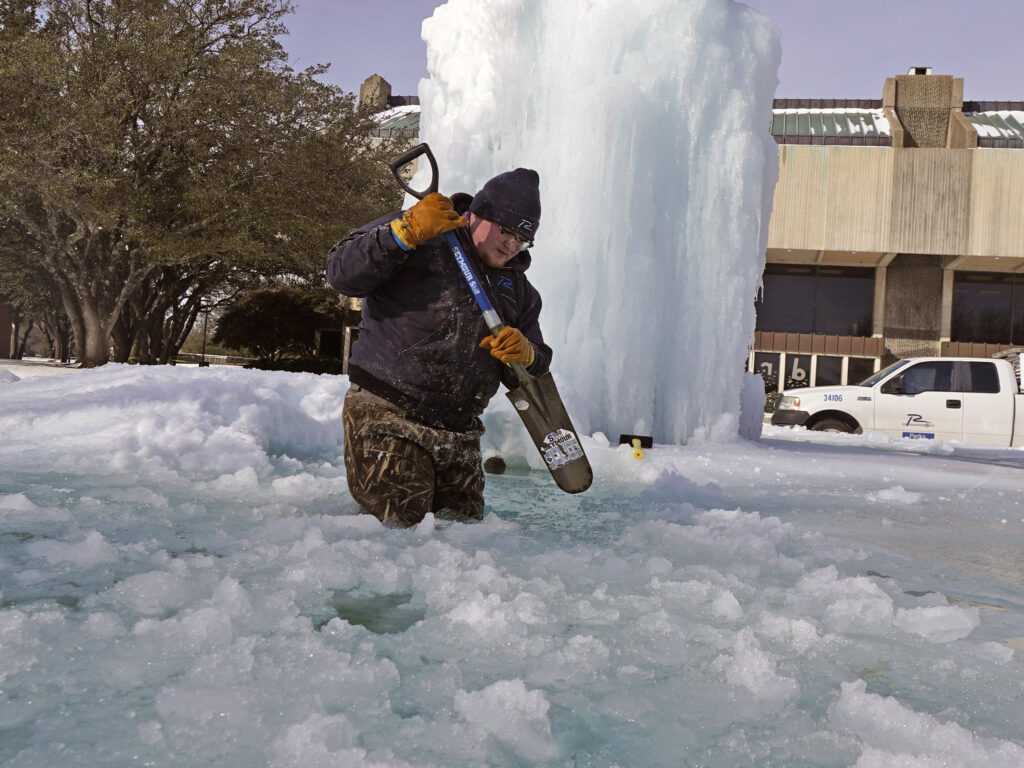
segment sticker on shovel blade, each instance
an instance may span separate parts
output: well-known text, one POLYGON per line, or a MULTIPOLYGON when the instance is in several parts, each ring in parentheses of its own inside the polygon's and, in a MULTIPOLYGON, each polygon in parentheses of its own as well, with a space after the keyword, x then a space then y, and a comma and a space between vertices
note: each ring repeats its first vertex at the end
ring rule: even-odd
POLYGON ((547 434, 542 443, 542 454, 550 470, 555 470, 585 456, 577 438, 570 430, 562 429, 547 434))

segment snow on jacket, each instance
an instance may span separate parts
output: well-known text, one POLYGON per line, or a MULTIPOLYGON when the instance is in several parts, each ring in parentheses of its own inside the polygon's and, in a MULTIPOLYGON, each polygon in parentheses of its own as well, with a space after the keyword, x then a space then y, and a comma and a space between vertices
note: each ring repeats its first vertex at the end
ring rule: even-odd
MULTIPOLYGON (((399 210, 356 230, 335 245, 329 253, 327 268, 328 283, 342 294, 364 299, 359 333, 349 363, 420 403, 413 417, 426 423, 463 431, 481 414, 502 381, 509 389, 518 385, 514 373, 478 345, 489 332, 476 303, 442 235, 406 252, 395 242, 389 224, 402 214, 399 210)), ((524 275, 532 260, 528 252, 522 252, 500 269, 486 268, 466 238, 461 238, 489 297, 504 324, 521 330, 534 346, 536 357, 528 372, 537 376, 550 368, 551 349, 544 343, 538 320, 541 307, 540 295, 524 275)), ((463 213, 470 197, 461 195, 456 206, 463 213)))

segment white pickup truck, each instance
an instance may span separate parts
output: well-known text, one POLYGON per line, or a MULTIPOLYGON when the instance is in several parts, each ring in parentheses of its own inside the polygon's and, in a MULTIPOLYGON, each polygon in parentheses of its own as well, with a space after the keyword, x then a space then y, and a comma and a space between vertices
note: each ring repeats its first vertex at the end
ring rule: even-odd
POLYGON ((803 426, 811 430, 859 433, 865 430, 880 430, 899 437, 921 439, 953 440, 996 446, 1024 447, 1024 382, 1021 377, 1021 348, 1000 353, 992 358, 909 358, 896 362, 857 385, 813 387, 787 390, 782 393, 771 420, 772 425, 803 426))

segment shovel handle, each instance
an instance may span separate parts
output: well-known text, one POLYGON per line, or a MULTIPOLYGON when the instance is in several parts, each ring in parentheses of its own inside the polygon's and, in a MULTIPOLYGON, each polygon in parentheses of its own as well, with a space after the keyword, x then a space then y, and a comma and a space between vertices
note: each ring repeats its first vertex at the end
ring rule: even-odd
MULTIPOLYGON (((504 326, 500 318, 482 289, 480 282, 472 265, 466 257, 465 253, 454 232, 443 233, 447 243, 477 303, 483 314, 484 319, 492 335, 496 336, 504 326)), ((532 378, 521 363, 511 363, 510 366, 521 383, 532 378)))
POLYGON ((478 306, 483 314, 485 322, 492 334, 496 334, 503 327, 503 323, 483 290, 479 279, 463 248, 454 232, 449 231, 444 233, 444 237, 466 282, 470 289, 478 306))
MULTIPOLYGON (((427 144, 422 143, 391 160, 389 166, 395 178, 403 190, 419 199, 438 191, 439 175, 436 160, 427 144), (431 169, 431 180, 427 189, 419 191, 413 189, 401 178, 400 169, 404 166, 423 155, 427 156, 431 169)), ((491 304, 474 269, 456 235, 452 230, 444 233, 445 240, 482 313, 486 324, 492 335, 496 336, 504 326, 499 316, 491 304)), ((521 383, 533 379, 522 364, 514 363, 510 365, 521 383)))
POLYGON ((389 166, 396 180, 402 189, 419 200, 427 195, 438 191, 439 175, 437 163, 427 143, 422 143, 391 160, 389 166), (400 169, 422 155, 426 155, 431 168, 431 180, 427 189, 420 191, 412 189, 401 176, 400 169))

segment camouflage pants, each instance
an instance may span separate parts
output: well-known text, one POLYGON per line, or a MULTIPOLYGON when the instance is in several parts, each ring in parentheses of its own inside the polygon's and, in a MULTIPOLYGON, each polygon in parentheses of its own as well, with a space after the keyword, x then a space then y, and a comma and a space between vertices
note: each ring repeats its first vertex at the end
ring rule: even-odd
POLYGON ((387 525, 406 527, 417 524, 428 512, 449 513, 456 517, 482 518, 484 478, 481 464, 480 441, 483 429, 479 422, 468 432, 456 432, 433 428, 410 420, 393 404, 353 384, 346 396, 343 411, 344 439, 344 459, 350 492, 364 512, 375 516, 387 525))

